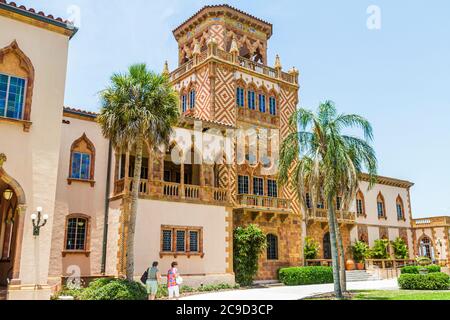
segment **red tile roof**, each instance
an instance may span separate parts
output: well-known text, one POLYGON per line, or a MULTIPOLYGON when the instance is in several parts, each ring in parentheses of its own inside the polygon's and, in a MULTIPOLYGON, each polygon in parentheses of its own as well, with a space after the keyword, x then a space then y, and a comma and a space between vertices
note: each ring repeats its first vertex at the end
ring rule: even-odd
POLYGON ((64 28, 72 30, 74 35, 77 31, 77 30, 70 21, 62 19, 60 16, 55 18, 52 14, 47 15, 42 11, 37 11, 33 8, 28 8, 23 5, 18 5, 14 2, 9 2, 5 0, 0 0, 0 7, 4 7, 5 9, 15 11, 25 15, 34 17, 38 19, 43 19, 51 23, 59 26, 64 28))
POLYGON ((85 110, 68 107, 64 107, 63 110, 65 112, 91 117, 97 117, 99 114, 95 112, 87 111, 85 110))
POLYGON ((232 11, 235 11, 246 16, 251 19, 253 19, 263 24, 265 24, 270 27, 271 30, 272 28, 272 24, 268 22, 254 16, 227 4, 223 4, 219 5, 209 5, 205 6, 189 18, 186 20, 176 28, 172 32, 175 33, 191 20, 193 19, 202 12, 208 9, 213 9, 218 8, 216 9, 223 8, 228 9, 232 11))

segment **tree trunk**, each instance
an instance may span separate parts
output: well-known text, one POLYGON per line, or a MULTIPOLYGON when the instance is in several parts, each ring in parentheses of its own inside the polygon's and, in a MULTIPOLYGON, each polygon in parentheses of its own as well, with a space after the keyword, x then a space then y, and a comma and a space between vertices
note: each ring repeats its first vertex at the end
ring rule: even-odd
POLYGON ((334 289, 336 298, 341 299, 342 297, 342 291, 340 279, 338 249, 337 251, 336 231, 335 216, 333 204, 333 197, 329 196, 327 201, 328 207, 328 217, 330 236, 331 251, 334 283, 334 289))
POLYGON ((129 217, 128 230, 127 234, 126 263, 126 276, 128 280, 133 281, 134 279, 134 242, 136 221, 138 205, 139 195, 139 189, 141 177, 142 158, 143 146, 143 139, 141 134, 137 139, 136 144, 136 151, 134 169, 134 174, 132 183, 131 200, 131 207, 129 217))
POLYGON ((339 226, 336 215, 334 215, 335 217, 335 230, 339 253, 340 267, 340 274, 341 288, 343 292, 347 292, 346 279, 346 270, 345 257, 345 253, 341 234, 339 226))

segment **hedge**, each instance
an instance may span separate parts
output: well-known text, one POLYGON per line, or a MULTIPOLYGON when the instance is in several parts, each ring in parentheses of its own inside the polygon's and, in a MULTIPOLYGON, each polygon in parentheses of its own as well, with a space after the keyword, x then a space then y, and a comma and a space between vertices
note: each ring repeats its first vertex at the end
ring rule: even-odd
POLYGON ((310 267, 302 267, 284 268, 279 270, 279 280, 284 284, 290 286, 303 285, 316 284, 320 284, 333 283, 333 273, 331 267, 312 266, 310 267))
POLYGON ((93 281, 87 288, 82 290, 78 297, 81 300, 148 300, 146 289, 142 284, 137 282, 120 279, 98 279, 100 280, 93 281))
POLYGON ((401 274, 420 274, 420 269, 426 269, 428 273, 434 273, 441 272, 441 267, 437 265, 431 265, 422 267, 418 266, 406 266, 401 269, 401 274))
POLYGON ((440 273, 420 274, 403 274, 399 277, 398 282, 400 288, 404 290, 448 290, 450 287, 450 276, 444 273, 440 273))

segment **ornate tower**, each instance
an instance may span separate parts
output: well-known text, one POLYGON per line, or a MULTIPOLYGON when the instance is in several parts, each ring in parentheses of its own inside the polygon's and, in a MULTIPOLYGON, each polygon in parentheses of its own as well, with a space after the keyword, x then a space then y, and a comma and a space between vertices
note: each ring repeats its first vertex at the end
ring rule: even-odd
MULTIPOLYGON (((275 67, 267 66, 267 45, 272 33, 271 24, 227 5, 218 6, 206 6, 173 31, 179 46, 179 67, 170 74, 172 83, 180 94, 180 102, 183 119, 197 119, 205 122, 223 125, 229 128, 256 129, 264 128, 278 133, 281 142, 289 134, 288 119, 295 112, 298 101, 299 72, 294 68, 287 72, 283 71, 280 57, 276 57, 275 67)), ((295 192, 289 187, 277 187, 277 171, 268 175, 264 173, 264 163, 253 164, 246 146, 247 160, 245 164, 232 166, 218 170, 220 187, 229 189, 234 226, 255 223, 261 226, 270 237, 271 247, 261 261, 259 279, 272 279, 280 266, 297 265, 301 262, 301 211, 295 192)), ((269 147, 269 154, 279 152, 269 147)))

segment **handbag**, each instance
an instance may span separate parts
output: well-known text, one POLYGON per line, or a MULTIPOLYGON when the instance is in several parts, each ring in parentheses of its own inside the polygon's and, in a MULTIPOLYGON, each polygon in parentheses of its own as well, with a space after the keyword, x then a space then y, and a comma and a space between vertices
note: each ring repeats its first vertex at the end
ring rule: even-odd
POLYGON ((181 285, 183 282, 183 278, 181 276, 177 276, 179 277, 176 277, 176 283, 177 285, 181 285))
POLYGON ((141 277, 140 281, 145 285, 148 279, 148 271, 147 269, 141 277))

